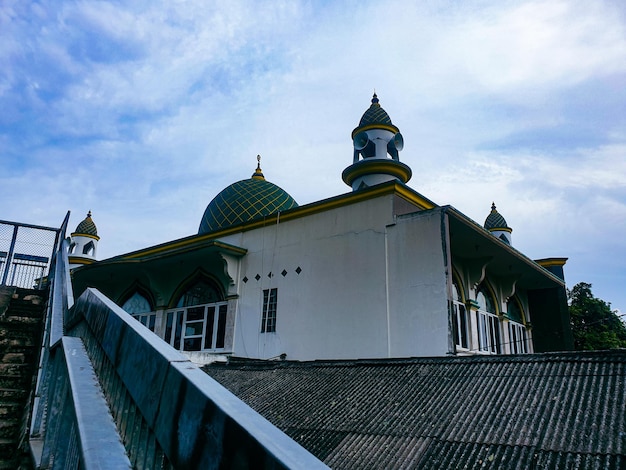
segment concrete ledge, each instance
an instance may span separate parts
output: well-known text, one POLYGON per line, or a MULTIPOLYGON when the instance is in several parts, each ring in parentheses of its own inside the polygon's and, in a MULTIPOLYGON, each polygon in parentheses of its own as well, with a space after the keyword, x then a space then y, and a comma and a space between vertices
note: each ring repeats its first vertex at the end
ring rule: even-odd
POLYGON ((121 441, 107 404, 101 390, 94 370, 80 338, 63 337, 62 342, 73 404, 76 417, 77 427, 82 454, 81 467, 86 470, 108 468, 121 469, 125 468, 130 469, 131 465, 121 441))
POLYGON ((305 468, 310 469, 327 468, 323 463, 198 368, 185 357, 152 333, 97 290, 89 288, 77 299, 72 314, 82 316, 133 399, 163 450, 175 468, 305 468))
POLYGON ((148 425, 152 428, 158 410, 161 392, 164 388, 168 364, 172 362, 189 362, 187 358, 176 351, 159 338, 151 333, 142 325, 105 296, 95 289, 90 288, 85 291, 76 302, 73 312, 83 315, 92 332, 138 407, 148 425))

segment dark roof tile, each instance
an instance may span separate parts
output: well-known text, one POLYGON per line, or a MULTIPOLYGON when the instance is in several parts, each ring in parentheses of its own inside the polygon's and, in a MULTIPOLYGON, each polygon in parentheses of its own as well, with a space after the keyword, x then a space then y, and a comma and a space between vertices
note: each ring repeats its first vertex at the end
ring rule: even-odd
POLYGON ((539 354, 533 355, 345 361, 293 362, 232 361, 229 365, 214 365, 206 367, 208 373, 293 438, 333 468, 478 468, 623 468, 626 449, 626 351, 539 354))

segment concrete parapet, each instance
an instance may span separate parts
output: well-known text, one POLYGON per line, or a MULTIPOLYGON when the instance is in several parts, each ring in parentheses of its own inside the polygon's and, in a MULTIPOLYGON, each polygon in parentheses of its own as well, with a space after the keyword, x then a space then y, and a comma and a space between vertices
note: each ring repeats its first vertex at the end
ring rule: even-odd
MULTIPOLYGON (((172 348, 95 289, 87 289, 76 302, 70 314, 75 328, 69 333, 82 336, 109 401, 117 403, 112 407, 134 405, 142 415, 136 429, 150 429, 158 446, 174 468, 301 468, 328 468, 306 450, 199 369, 184 356, 172 348)), ((128 429, 133 426, 123 422, 129 412, 114 409, 113 414, 122 430, 122 434, 128 453, 138 452, 145 459, 146 451, 139 448, 137 440, 128 429)), ((131 463, 138 458, 131 455, 131 463)), ((148 446, 154 445, 148 437, 148 446)))

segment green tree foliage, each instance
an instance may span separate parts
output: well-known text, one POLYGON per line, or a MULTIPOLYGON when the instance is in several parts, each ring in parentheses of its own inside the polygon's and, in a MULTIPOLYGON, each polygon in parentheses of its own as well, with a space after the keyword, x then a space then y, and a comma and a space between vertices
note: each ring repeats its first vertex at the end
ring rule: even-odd
POLYGON ((582 282, 577 284, 568 292, 570 317, 575 346, 576 350, 595 350, 621 348, 626 348, 626 327, 615 312, 611 310, 610 304, 593 296, 590 284, 582 282))

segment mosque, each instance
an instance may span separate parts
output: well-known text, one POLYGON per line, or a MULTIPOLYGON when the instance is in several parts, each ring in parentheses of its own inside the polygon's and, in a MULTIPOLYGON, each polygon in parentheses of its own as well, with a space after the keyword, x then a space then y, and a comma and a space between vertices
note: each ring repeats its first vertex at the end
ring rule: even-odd
POLYGON ((227 186, 206 206, 197 234, 96 262, 98 236, 90 212, 71 235, 69 257, 76 297, 87 287, 95 287, 169 344, 201 365, 226 358, 310 360, 511 354, 572 350, 573 346, 567 307, 563 268, 566 258, 530 259, 512 246, 512 229, 493 204, 483 226, 449 205, 440 206, 408 186, 412 169, 398 158, 404 139, 375 95, 352 134, 353 160, 340 176, 352 191, 300 207, 289 194, 265 178, 259 158, 252 176, 227 186))

